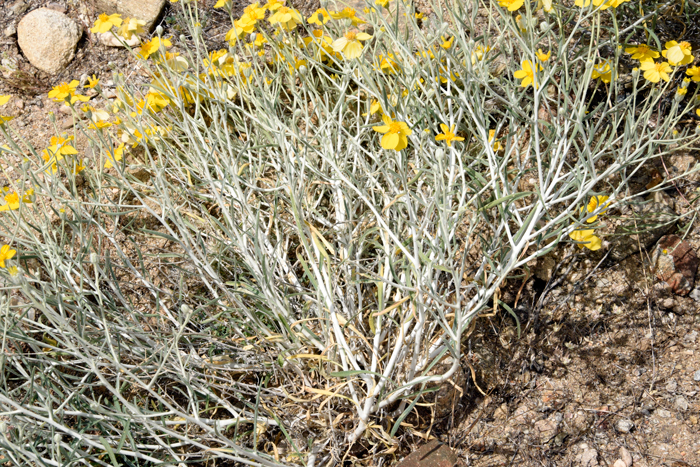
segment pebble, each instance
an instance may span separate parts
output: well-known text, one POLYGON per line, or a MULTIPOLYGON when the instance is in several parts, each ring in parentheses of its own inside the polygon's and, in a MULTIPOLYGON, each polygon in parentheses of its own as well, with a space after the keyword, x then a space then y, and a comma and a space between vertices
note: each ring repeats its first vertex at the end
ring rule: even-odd
POLYGON ((698 332, 696 331, 692 331, 685 335, 684 340, 684 341, 692 343, 696 343, 695 342, 698 336, 698 332))
POLYGON ((9 25, 3 30, 3 35, 8 38, 12 36, 16 35, 17 31, 16 25, 14 23, 9 25))
POLYGON ((696 288, 692 290, 689 295, 694 301, 699 302, 700 302, 700 288, 696 288))
POLYGON ((656 413, 657 415, 662 418, 670 418, 671 416, 671 412, 667 410, 663 409, 660 409, 656 411, 656 413))
POLYGON ((14 103, 15 107, 21 110, 24 109, 25 105, 23 101, 21 99, 17 98, 14 101, 14 103))
POLYGON ((17 0, 14 4, 9 7, 9 9, 12 13, 16 15, 20 15, 26 11, 29 7, 24 1, 25 0, 17 0))
POLYGON ((73 118, 72 116, 64 118, 60 121, 59 125, 62 129, 67 130, 73 127, 76 122, 73 118))
POLYGON ((677 388, 677 382, 674 380, 676 379, 673 379, 669 381, 666 386, 666 391, 671 393, 676 392, 677 388))
POLYGON ((675 398, 674 402, 674 406, 678 409, 682 411, 684 411, 688 410, 689 406, 689 404, 685 397, 679 395, 675 398))
POLYGON ((620 419, 616 422, 615 427, 615 429, 619 432, 624 433, 628 433, 633 429, 635 425, 634 424, 631 420, 627 419, 620 419))
POLYGON ((700 370, 697 370, 693 375, 693 380, 697 382, 700 382, 700 370))
POLYGON ((626 463, 621 459, 617 459, 613 465, 613 467, 628 467, 626 463))
POLYGON ((621 460, 625 463, 626 467, 631 467, 633 463, 633 460, 631 455, 629 451, 623 446, 624 447, 620 447, 619 453, 621 460))

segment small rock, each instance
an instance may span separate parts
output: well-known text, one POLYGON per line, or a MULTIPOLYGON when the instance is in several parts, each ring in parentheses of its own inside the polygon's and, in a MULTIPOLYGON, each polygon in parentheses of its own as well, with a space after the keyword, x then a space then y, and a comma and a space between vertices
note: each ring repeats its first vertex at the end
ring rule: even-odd
POLYGON ((16 25, 13 23, 9 25, 3 30, 3 35, 8 38, 13 36, 17 34, 17 30, 16 25))
POLYGON ((49 3, 44 7, 51 9, 60 13, 64 14, 68 13, 66 7, 60 4, 56 3, 49 3))
POLYGON ((125 44, 133 48, 140 44, 140 39, 137 35, 133 35, 129 40, 122 38, 118 39, 112 32, 108 32, 104 33, 97 33, 98 40, 101 44, 110 47, 125 47, 125 44))
POLYGON ((661 300, 660 304, 661 308, 666 309, 671 309, 675 306, 676 302, 673 298, 666 298, 662 300, 661 300))
POLYGON ((659 279, 668 283, 674 292, 679 295, 688 295, 693 288, 696 274, 700 262, 695 251, 690 244, 679 237, 675 235, 664 235, 658 242, 652 256, 652 261, 654 265, 654 272, 659 279))
POLYGON ((627 467, 627 465, 622 459, 617 459, 613 465, 613 467, 627 467))
POLYGON ((681 411, 685 411, 689 409, 689 404, 687 400, 682 396, 680 395, 676 397, 674 401, 674 405, 677 409, 681 411))
POLYGON ((621 460, 625 463, 626 467, 632 467, 633 463, 633 460, 631 455, 629 451, 623 446, 621 447, 620 448, 619 453, 621 460))
POLYGON ((699 302, 700 302, 700 288, 695 288, 689 295, 694 301, 699 302))
POLYGON ((582 449, 582 453, 577 456, 576 459, 577 463, 582 467, 594 467, 599 465, 598 460, 598 454, 596 450, 589 447, 585 444, 581 444, 580 447, 582 449))
POLYGON ((442 444, 437 440, 433 440, 419 448, 418 450, 413 452, 397 465, 397 467, 452 467, 457 464, 458 459, 455 453, 446 445, 442 444))
POLYGON ((672 393, 676 392, 677 388, 677 382, 674 380, 676 379, 673 379, 669 381, 666 386, 666 391, 670 393, 672 393))
POLYGON ((22 0, 17 0, 14 4, 9 7, 9 9, 11 13, 18 16, 25 12, 29 7, 30 6, 24 2, 26 1, 22 0))
POLYGON ((71 128, 77 123, 77 119, 75 119, 71 116, 63 119, 59 122, 59 125, 61 129, 67 130, 71 128))
POLYGON ((551 439, 556 435, 557 427, 557 423, 551 420, 546 419, 537 421, 534 426, 535 430, 535 433, 539 434, 540 439, 542 442, 546 442, 551 439))
POLYGON ((105 13, 109 14, 116 13, 120 14, 124 17, 135 18, 146 22, 145 28, 150 32, 153 28, 163 9, 165 4, 165 0, 95 0, 95 11, 101 13, 105 13))
POLYGON ((64 104, 63 104, 59 106, 58 112, 67 115, 71 115, 72 113, 72 109, 68 106, 64 104))
POLYGON ((15 98, 14 103, 15 107, 21 110, 24 109, 25 105, 23 101, 21 99, 17 98, 15 98))
POLYGON ((620 419, 616 422, 615 427, 615 429, 619 432, 624 433, 628 433, 633 429, 635 425, 634 424, 631 420, 627 419, 620 419))
POLYGON ((117 95, 114 89, 104 89, 103 92, 104 97, 107 99, 113 99, 117 98, 117 95))
POLYGON ((671 416, 671 412, 667 410, 663 409, 660 409, 655 411, 655 413, 661 418, 670 418, 671 416))
POLYGON ((683 340, 686 342, 693 343, 695 343, 698 336, 698 332, 697 331, 694 331, 690 332, 685 335, 683 340))
POLYGON ((697 382, 700 382, 700 370, 697 370, 693 375, 693 380, 697 382))
POLYGON ((63 70, 74 57, 76 47, 81 35, 81 31, 77 23, 65 15, 54 10, 46 8, 39 8, 26 15, 20 22, 17 29, 18 43, 27 60, 35 67, 49 74, 56 74, 63 70))

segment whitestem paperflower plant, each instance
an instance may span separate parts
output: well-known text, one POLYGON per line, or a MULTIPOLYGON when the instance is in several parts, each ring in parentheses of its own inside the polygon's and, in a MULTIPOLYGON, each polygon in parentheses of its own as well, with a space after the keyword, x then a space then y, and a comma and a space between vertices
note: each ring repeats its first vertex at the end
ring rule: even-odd
MULTIPOLYGON (((502 1, 487 8, 477 1, 433 5, 439 22, 417 20, 413 10, 376 9, 315 12, 308 22, 282 1, 249 5, 239 18, 231 2, 216 14, 229 47, 210 51, 201 29, 203 2, 181 1, 171 7, 175 36, 167 40, 161 30, 133 56, 148 76, 114 76, 117 98, 104 109, 84 105, 74 128, 86 151, 63 134, 37 148, 13 138, 12 120, 0 125, 0 151, 13 174, 0 198, 0 237, 17 251, 22 274, 0 273, 9 300, 0 300, 0 332, 11 355, 3 361, 0 408, 7 429, 0 438, 4 455, 18 465, 78 465, 88 458, 101 465, 328 465, 355 443, 375 456, 357 460, 367 466, 393 461, 379 452, 396 438, 410 439, 431 429, 421 411, 435 408, 436 389, 456 382, 477 316, 501 305, 496 294, 537 259, 556 249, 602 256, 610 226, 601 220, 607 211, 641 195, 639 174, 656 161, 698 146, 698 136, 687 127, 697 108, 696 68, 675 70, 690 81, 684 99, 672 98, 678 87, 664 82, 675 72, 667 60, 687 60, 682 42, 666 48, 667 59, 621 41, 648 37, 654 21, 614 10, 620 1, 581 1, 582 9, 555 2, 502 1), (627 72, 623 47, 633 48, 643 70, 627 72), (487 30, 472 13, 485 10, 490 15, 487 30)), ((71 103, 80 84, 68 80, 50 91, 52 100, 71 103)), ((101 19, 97 28, 120 33, 112 20, 101 19)))

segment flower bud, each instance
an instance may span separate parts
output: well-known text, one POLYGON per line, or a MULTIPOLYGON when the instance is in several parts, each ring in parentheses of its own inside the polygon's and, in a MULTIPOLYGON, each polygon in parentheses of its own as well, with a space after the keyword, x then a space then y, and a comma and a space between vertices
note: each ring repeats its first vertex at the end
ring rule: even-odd
POLYGON ((305 65, 301 65, 298 70, 298 71, 301 76, 306 76, 308 72, 308 70, 306 66, 305 65))
POLYGON ((541 32, 545 32, 548 29, 549 25, 547 21, 542 21, 541 23, 540 21, 539 27, 541 32))
POLYGON ((161 36, 163 32, 163 29, 161 25, 158 25, 156 28, 156 34, 159 36, 161 36))
POLYGON ((640 72, 639 68, 635 67, 634 69, 633 67, 632 73, 633 79, 637 80, 639 78, 640 72))

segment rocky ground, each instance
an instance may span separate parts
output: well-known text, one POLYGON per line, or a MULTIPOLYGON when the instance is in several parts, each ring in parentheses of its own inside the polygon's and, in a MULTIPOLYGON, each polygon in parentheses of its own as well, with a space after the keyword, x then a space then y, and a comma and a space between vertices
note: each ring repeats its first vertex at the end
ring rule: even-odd
MULTIPOLYGON (((463 465, 481 467, 502 465, 541 466, 700 466, 700 290, 693 284, 696 273, 687 257, 676 257, 664 247, 654 252, 660 235, 674 233, 684 238, 683 249, 697 251, 700 246, 700 223, 697 219, 699 178, 696 174, 680 179, 648 202, 662 215, 678 214, 687 216, 651 237, 607 236, 608 245, 599 253, 567 246, 534 264, 526 281, 509 283, 502 292, 503 301, 514 305, 520 320, 521 337, 514 320, 506 313, 480 319, 467 344, 464 372, 476 376, 460 388, 462 395, 445 414, 431 414, 429 409, 412 434, 403 434, 393 454, 396 462, 433 436, 451 446, 463 465)), ((107 97, 113 92, 113 73, 140 77, 138 63, 126 49, 103 46, 95 36, 87 32, 96 17, 92 2, 80 1, 0 0, 0 77, 0 93, 15 96, 2 113, 16 117, 10 126, 35 148, 45 148, 51 136, 73 128, 73 118, 47 97, 47 92, 57 83, 94 75, 101 78, 107 97), (71 61, 54 75, 34 68, 18 45, 19 20, 39 7, 47 7, 70 18, 81 30, 71 61)), ((641 176, 639 183, 645 185, 658 176, 674 176, 697 163, 698 151, 662 160, 641 176)), ((201 1, 202 23, 213 48, 222 47, 229 15, 212 9, 213 2, 201 1)), ((609 235, 646 207, 632 207, 627 211, 610 212, 609 235)), ((181 34, 168 3, 154 22, 171 34, 181 34)), ((316 5, 310 2, 300 7, 312 11, 316 5)), ((77 134, 76 145, 80 151, 83 141, 77 134)), ((105 104, 96 97, 93 106, 105 104)))

